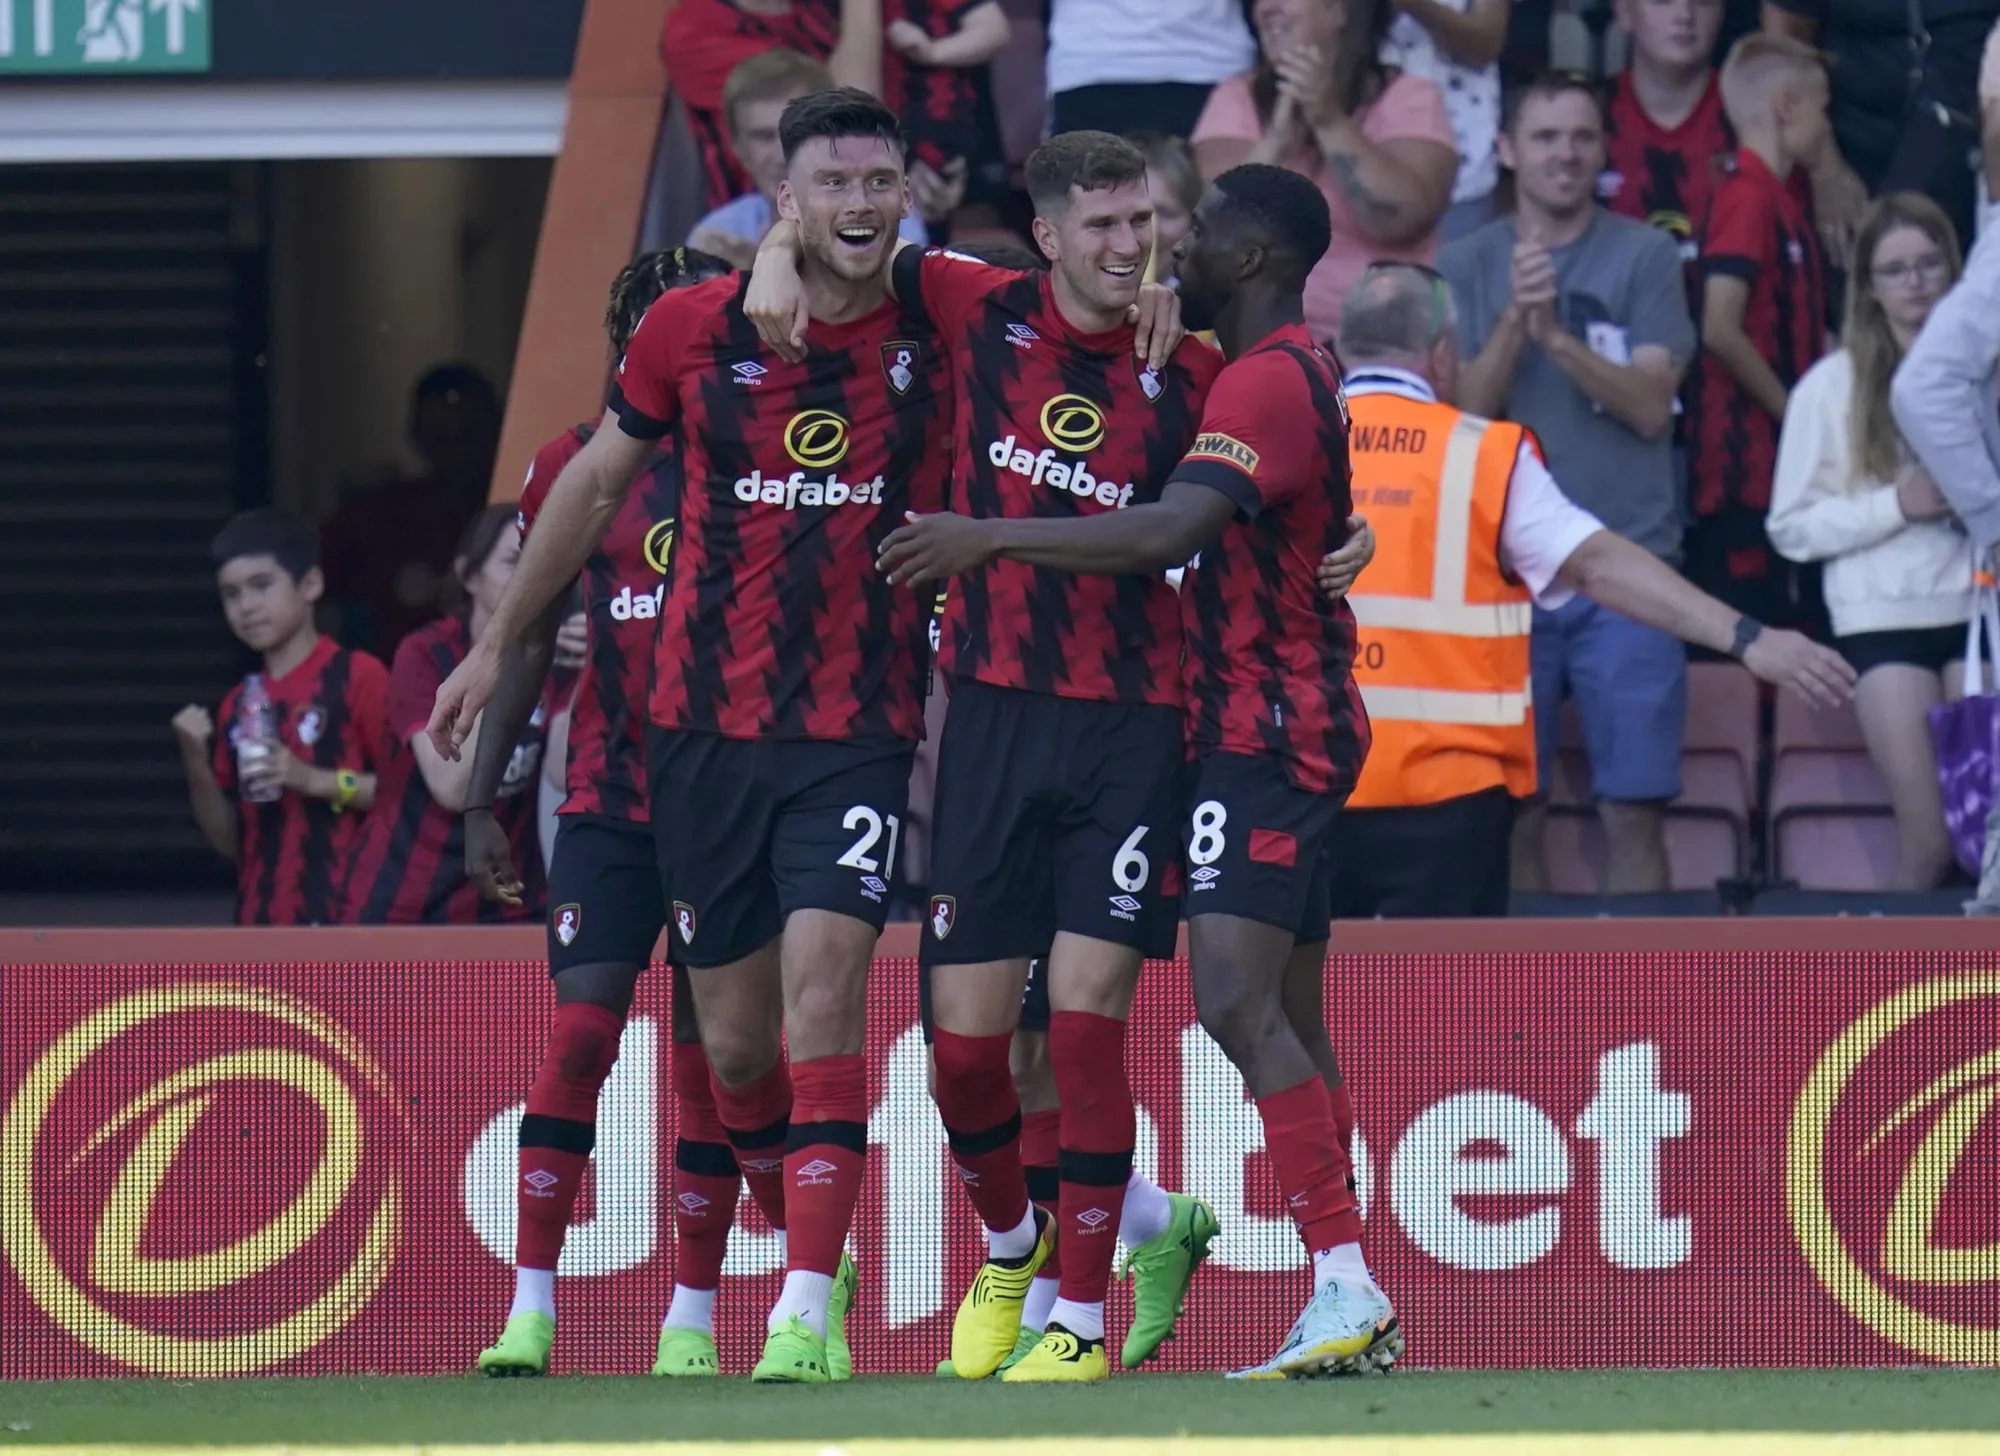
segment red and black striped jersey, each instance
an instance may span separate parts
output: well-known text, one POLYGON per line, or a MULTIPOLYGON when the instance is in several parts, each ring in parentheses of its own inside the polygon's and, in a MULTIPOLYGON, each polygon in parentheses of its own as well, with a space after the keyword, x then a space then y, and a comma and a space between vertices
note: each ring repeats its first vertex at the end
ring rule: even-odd
POLYGON ((547 716, 546 704, 538 704, 516 745, 492 806, 495 818, 508 835, 516 868, 525 886, 522 906, 511 907, 483 899, 465 871, 463 816, 436 802, 418 766, 412 742, 428 724, 438 688, 469 651, 467 625, 459 616, 436 620, 406 637, 399 646, 390 673, 388 724, 396 745, 379 780, 376 801, 347 885, 346 919, 361 923, 466 923, 534 918, 543 913, 545 882, 536 829, 537 791, 547 716))
POLYGON ((1338 365, 1300 323, 1279 330, 1224 368, 1206 402, 1200 434, 1173 477, 1219 490, 1236 506, 1234 517, 1184 574, 1180 601, 1188 648, 1185 669, 1190 756, 1209 750, 1277 758, 1295 787, 1315 793, 1346 793, 1356 784, 1371 741, 1370 725, 1352 674, 1357 625, 1347 602, 1327 600, 1314 582, 1319 559, 1345 542, 1351 506, 1347 414, 1338 365))
POLYGON ((734 154, 723 109, 723 92, 731 72, 743 61, 775 49, 790 49, 824 62, 830 55, 838 37, 838 8, 828 0, 792 0, 789 9, 780 14, 751 13, 725 0, 680 0, 669 9, 660 40, 660 59, 682 101, 700 154, 704 183, 703 210, 712 209, 755 189, 734 154))
POLYGON ((1714 75, 1693 110, 1673 129, 1660 127, 1645 110, 1633 90, 1628 72, 1611 79, 1606 100, 1606 168, 1598 177, 1597 196, 1609 211, 1665 230, 1680 244, 1684 261, 1692 262, 1696 252, 1696 235, 1723 162, 1737 143, 1724 111, 1718 81, 1714 75))
MULTIPOLYGON (((585 660, 572 697, 563 812, 598 815, 635 822, 649 821, 644 736, 652 659, 681 486, 676 454, 668 448, 655 456, 585 564, 579 580, 589 636, 585 660)), ((596 426, 582 423, 545 444, 532 462, 519 504, 520 527, 525 540, 557 476, 588 440, 596 426)))
MULTIPOLYGON (((1826 284, 1824 259, 1811 216, 1789 184, 1779 180, 1756 154, 1744 148, 1732 157, 1711 199, 1700 237, 1701 276, 1740 278, 1749 290, 1742 322, 1745 334, 1788 391, 1825 352, 1826 284)), ((1769 509, 1780 422, 1739 383, 1713 354, 1699 350, 1684 395, 1694 514, 1710 516, 1730 507, 1769 509)))
POLYGON ((793 365, 764 349, 742 311, 743 276, 733 275, 665 294, 648 310, 619 369, 613 404, 627 433, 645 439, 675 432, 683 471, 673 558, 656 639, 649 718, 662 727, 752 738, 922 737, 929 595, 889 584, 874 563, 880 544, 909 511, 939 510, 949 461, 940 438, 948 398, 939 347, 917 311, 890 302, 849 323, 810 325, 805 360, 793 365))
MULTIPOLYGON (((1134 356, 1131 328, 1084 335, 1062 318, 1047 273, 1017 273, 945 251, 905 248, 894 262, 898 296, 919 300, 951 353, 954 399, 953 508, 973 517, 1081 516, 1154 500, 1197 433, 1203 401, 1223 362, 1221 355, 1190 338, 1158 374, 1134 356)), ((1180 705, 1182 636, 1175 592, 1162 576, 1079 576, 1000 559, 956 581, 942 629, 941 664, 946 675, 1081 699, 1180 705)))
MULTIPOLYGON (((983 148, 978 120, 982 107, 991 106, 988 65, 966 66, 918 65, 893 48, 885 45, 883 61, 884 97, 901 118, 910 142, 910 156, 940 170, 957 157, 973 163, 983 148)), ((900 19, 909 21, 935 40, 950 36, 960 29, 968 13, 994 0, 888 0, 883 9, 884 25, 900 19)))
MULTIPOLYGON (((219 710, 212 765, 218 785, 236 801, 239 831, 237 922, 248 925, 334 924, 341 919, 341 888, 369 816, 358 810, 336 811, 330 802, 289 792, 273 802, 255 803, 238 796, 236 742, 240 736, 242 684, 228 692, 219 710)), ((378 659, 322 636, 306 658, 282 677, 265 676, 278 739, 298 761, 316 768, 380 774, 393 753, 388 721, 389 671, 378 659)))

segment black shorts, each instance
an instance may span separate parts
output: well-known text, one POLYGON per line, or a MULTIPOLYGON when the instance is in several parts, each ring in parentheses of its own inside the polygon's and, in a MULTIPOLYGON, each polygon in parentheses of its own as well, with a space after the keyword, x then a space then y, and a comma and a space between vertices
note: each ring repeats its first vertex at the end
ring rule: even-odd
MULTIPOLYGON (((1017 1030, 1046 1033, 1049 1029, 1051 1012, 1048 984, 1047 958, 1045 954, 1030 961, 1017 1030)), ((930 966, 919 967, 919 1002, 920 1022, 924 1043, 929 1046, 934 1040, 934 1017, 930 966)))
POLYGON ((692 967, 714 967, 742 959, 777 937, 788 915, 800 909, 833 910, 881 928, 885 920, 900 844, 914 745, 906 740, 751 740, 693 731, 655 731, 649 742, 649 772, 660 865, 679 959, 692 967))
POLYGON ((1918 667, 1941 674, 1948 663, 1964 661, 1966 634, 1963 625, 1937 628, 1892 630, 1860 633, 1834 638, 1834 645, 1859 675, 1883 665, 1905 665, 1918 667))
POLYGON ((1182 713, 1175 707, 1073 699, 955 679, 941 742, 933 816, 929 906, 921 954, 925 964, 966 964, 1040 955, 1062 930, 1135 948, 1151 958, 1173 954, 1177 921, 1182 713))
POLYGON ((651 963, 667 918, 667 903, 650 825, 589 814, 559 814, 556 843, 549 871, 548 953, 551 975, 582 965, 614 964, 644 967, 651 963))
POLYGON ((1504 917, 1508 914, 1511 874, 1511 837, 1517 805, 1502 786, 1426 805, 1346 811, 1327 847, 1335 919, 1504 917))
POLYGON ((1291 930, 1306 945, 1326 939, 1330 912, 1330 868, 1324 851, 1346 795, 1317 793, 1296 788, 1279 762, 1267 756, 1212 752, 1194 761, 1188 769, 1184 839, 1188 876, 1183 910, 1190 919, 1207 913, 1235 916, 1291 930))

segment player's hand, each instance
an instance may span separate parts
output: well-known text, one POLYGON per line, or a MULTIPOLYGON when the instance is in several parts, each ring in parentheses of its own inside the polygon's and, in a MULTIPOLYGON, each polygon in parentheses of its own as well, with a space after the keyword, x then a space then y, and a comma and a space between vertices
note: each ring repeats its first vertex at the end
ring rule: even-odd
POLYGON ((884 39, 891 48, 908 60, 919 65, 930 65, 931 38, 921 27, 906 19, 900 18, 889 22, 884 31, 884 39))
POLYGON ((1851 699, 1858 674, 1842 655, 1794 631, 1766 628, 1743 654, 1743 663, 1760 679, 1789 689, 1811 705, 1837 708, 1851 699))
POLYGON ((917 585, 967 573, 990 561, 995 554, 986 522, 950 513, 921 514, 906 511, 906 524, 892 532, 879 547, 877 565, 894 585, 917 585))
POLYGON ((1151 370, 1158 371, 1166 366, 1186 334, 1181 318, 1180 302, 1176 293, 1162 284, 1148 283, 1141 286, 1138 301, 1128 311, 1128 319, 1135 328, 1134 352, 1151 370))
POLYGON ((215 731, 211 716, 206 709, 196 704, 189 704, 177 712, 171 720, 171 726, 183 751, 205 756, 215 731))
POLYGON ((579 610, 566 618, 558 630, 554 645, 554 664, 566 668, 582 667, 585 659, 588 641, 587 615, 579 610))
POLYGON ((425 735, 443 760, 456 762, 462 746, 470 736, 480 713, 490 700, 498 682, 501 666, 499 652, 477 643, 439 688, 425 735))
POLYGON ((484 899, 513 907, 522 906, 524 886, 513 864, 511 846, 506 833, 498 824, 490 808, 470 808, 464 814, 465 870, 484 899))
POLYGON ((1316 571, 1316 582, 1323 594, 1332 599, 1344 598, 1376 553, 1376 538, 1365 516, 1354 514, 1347 518, 1348 540, 1336 550, 1322 558, 1316 571))
MULTIPOLYGON (((767 236, 764 246, 759 249, 744 300, 744 312, 765 345, 789 362, 798 362, 805 357, 805 335, 809 320, 808 302, 794 254, 788 247, 772 245, 772 236, 767 236)), ((781 221, 772 234, 790 225, 781 221)))

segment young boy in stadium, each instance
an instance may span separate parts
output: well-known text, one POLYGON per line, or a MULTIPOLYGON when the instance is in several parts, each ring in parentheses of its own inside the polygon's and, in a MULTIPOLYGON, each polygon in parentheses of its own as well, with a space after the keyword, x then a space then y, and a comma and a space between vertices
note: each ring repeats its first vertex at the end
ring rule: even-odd
POLYGON ((1688 537, 1688 576, 1710 593, 1769 625, 1808 626, 1817 618, 1815 581, 1776 557, 1765 534, 1779 430, 1791 387, 1825 351, 1826 284, 1824 260, 1809 211, 1789 182, 1796 171, 1825 151, 1829 137, 1827 77, 1818 53, 1798 40, 1761 34, 1744 37, 1732 50, 1719 78, 1724 104, 1739 143, 1714 187, 1698 237, 1702 350, 1685 393, 1695 527, 1688 537))
POLYGON ((903 119, 910 143, 909 163, 913 200, 924 222, 942 235, 957 204, 967 199, 992 200, 1006 189, 1006 162, 1001 152, 988 65, 1010 39, 1010 26, 1000 0, 886 0, 885 14, 884 97, 903 119))
POLYGON ((214 538, 212 552, 225 619, 240 642, 263 655, 257 685, 267 701, 262 727, 246 720, 249 679, 229 690, 215 722, 204 708, 190 703, 172 719, 196 819, 207 842, 237 867, 239 924, 318 924, 339 920, 341 886, 376 792, 377 774, 390 753, 387 717, 388 671, 377 658, 344 648, 315 629, 314 608, 324 591, 316 529, 290 512, 263 508, 238 515, 214 538))
MULTIPOLYGON (((595 1137, 598 1096, 612 1069, 638 978, 650 962, 668 917, 651 829, 644 756, 644 703, 662 588, 679 508, 679 456, 669 448, 658 452, 579 575, 589 629, 584 670, 576 688, 558 836, 550 871, 549 959, 557 1005, 547 1048, 528 1095, 520 1136, 515 1295, 504 1332, 477 1360, 487 1375, 539 1375, 547 1372, 554 1334, 556 1269, 595 1137)), ((744 1175, 774 1229, 785 1229, 782 1171, 757 1158, 741 1169, 719 1115, 685 969, 674 965, 672 998, 675 1111, 675 1288, 660 1330, 653 1375, 701 1378, 718 1374, 712 1310, 744 1175)), ((511 742, 531 714, 547 672, 565 599, 559 595, 509 654, 485 718, 497 729, 476 754, 466 816, 467 870, 490 900, 517 903, 522 889, 507 840, 490 808, 506 767, 506 754, 487 745, 511 742)), ((642 254, 613 284, 606 320, 613 357, 622 356, 647 309, 663 292, 725 275, 725 261, 690 249, 642 254)), ((553 482, 596 431, 593 422, 566 431, 537 452, 524 485, 519 514, 527 536, 553 482)), ((830 1362, 847 1371, 842 1307, 829 1313, 830 1362)))

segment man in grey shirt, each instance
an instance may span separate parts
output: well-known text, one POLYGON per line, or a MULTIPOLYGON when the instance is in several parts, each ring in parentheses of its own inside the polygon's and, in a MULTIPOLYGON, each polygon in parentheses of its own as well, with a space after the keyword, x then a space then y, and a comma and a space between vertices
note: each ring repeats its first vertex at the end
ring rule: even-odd
MULTIPOLYGON (((1515 421, 1533 430, 1564 493, 1618 533, 1672 564, 1678 561, 1683 522, 1672 431, 1676 392, 1696 344, 1677 247, 1663 231, 1607 213, 1594 203, 1594 182, 1605 163, 1604 120, 1596 95, 1581 81, 1557 76, 1522 92, 1499 142, 1500 160, 1516 174, 1517 211, 1444 248, 1438 263, 1456 298, 1461 320, 1460 406, 1470 412, 1515 421)), ((1532 658, 1541 786, 1546 795, 1555 763, 1560 709, 1566 695, 1576 697, 1591 769, 1591 791, 1607 841, 1607 889, 1615 894, 1666 890, 1669 881, 1662 829, 1663 804, 1678 795, 1686 694, 1684 649, 1674 638, 1581 598, 1555 611, 1535 613, 1532 658)), ((1548 885, 1540 847, 1545 812, 1539 802, 1521 813, 1515 837, 1515 888, 1540 891, 1548 885)))

